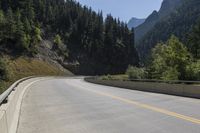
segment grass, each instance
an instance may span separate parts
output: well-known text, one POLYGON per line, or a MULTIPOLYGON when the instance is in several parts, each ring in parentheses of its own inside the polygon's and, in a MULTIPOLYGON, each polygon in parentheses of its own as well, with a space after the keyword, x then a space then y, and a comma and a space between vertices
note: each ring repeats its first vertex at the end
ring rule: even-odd
POLYGON ((7 67, 9 71, 9 80, 7 81, 0 81, 0 94, 4 91, 14 82, 19 79, 24 78, 22 77, 35 76, 60 76, 69 75, 73 75, 71 72, 67 71, 65 71, 65 72, 50 64, 40 60, 31 58, 24 57, 20 57, 15 59, 13 59, 10 57, 4 57, 4 58, 6 61, 7 67))
POLYGON ((124 74, 121 74, 117 75, 105 75, 100 77, 100 79, 105 80, 128 80, 128 75, 124 74))

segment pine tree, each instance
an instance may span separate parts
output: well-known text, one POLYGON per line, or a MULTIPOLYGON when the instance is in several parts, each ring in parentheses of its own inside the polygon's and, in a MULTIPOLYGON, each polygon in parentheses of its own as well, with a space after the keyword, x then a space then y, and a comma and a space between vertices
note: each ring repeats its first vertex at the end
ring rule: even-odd
POLYGON ((52 38, 54 34, 58 34, 55 44, 59 44, 62 37, 62 45, 58 46, 58 53, 62 56, 70 55, 68 57, 70 61, 79 62, 82 73, 93 74, 118 73, 122 73, 125 71, 129 64, 137 64, 138 60, 133 38, 134 34, 129 31, 126 24, 117 19, 114 18, 110 15, 108 15, 104 23, 102 12, 96 13, 91 8, 83 7, 77 2, 70 0, 1 0, 0 3, 2 10, 0 14, 0 37, 0 45, 6 45, 6 49, 8 49, 19 54, 35 55, 37 52, 38 47, 42 38, 42 34, 45 39, 52 38))
POLYGON ((14 40, 18 41, 16 43, 16 47, 15 45, 16 49, 18 49, 20 51, 25 51, 23 50, 27 51, 29 47, 29 42, 27 37, 24 31, 24 26, 21 20, 21 14, 19 10, 17 10, 16 15, 16 30, 15 35, 16 39, 14 40))
POLYGON ((4 13, 1 9, 0 11, 0 30, 1 28, 0 33, 0 46, 1 44, 1 43, 3 40, 5 36, 4 37, 5 28, 6 24, 5 26, 6 22, 6 20, 4 14, 4 13))
POLYGON ((9 72, 7 67, 6 66, 5 60, 1 58, 0 59, 0 80, 8 80, 9 78, 9 72))
POLYGON ((7 17, 7 28, 6 32, 7 30, 6 34, 7 38, 6 36, 7 39, 11 39, 11 40, 15 38, 14 35, 14 34, 16 31, 16 23, 14 17, 13 12, 11 8, 9 8, 6 15, 7 17))
POLYGON ((199 59, 200 59, 200 20, 197 25, 194 26, 192 31, 189 36, 188 43, 188 48, 193 55, 194 58, 199 59))

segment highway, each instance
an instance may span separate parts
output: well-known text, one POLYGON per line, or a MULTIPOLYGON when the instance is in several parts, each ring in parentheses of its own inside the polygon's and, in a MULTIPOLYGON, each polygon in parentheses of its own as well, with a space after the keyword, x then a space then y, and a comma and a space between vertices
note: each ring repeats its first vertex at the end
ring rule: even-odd
POLYGON ((56 78, 54 79, 48 79, 36 82, 28 88, 23 98, 17 132, 20 133, 200 133, 200 100, 196 99, 174 96, 144 92, 137 91, 113 87, 98 85, 85 82, 82 78, 56 78))

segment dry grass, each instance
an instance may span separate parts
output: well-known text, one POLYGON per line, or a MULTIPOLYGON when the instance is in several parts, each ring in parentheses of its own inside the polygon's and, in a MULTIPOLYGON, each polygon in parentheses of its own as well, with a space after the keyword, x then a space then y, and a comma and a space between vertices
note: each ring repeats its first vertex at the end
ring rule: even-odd
POLYGON ((9 58, 11 57, 4 57, 7 63, 7 67, 9 71, 9 81, 0 81, 0 94, 6 89, 14 82, 19 79, 24 78, 22 77, 33 76, 57 76, 72 75, 72 73, 70 72, 64 72, 59 69, 56 67, 48 63, 41 61, 42 60, 33 59, 25 57, 21 57, 14 59, 9 58))

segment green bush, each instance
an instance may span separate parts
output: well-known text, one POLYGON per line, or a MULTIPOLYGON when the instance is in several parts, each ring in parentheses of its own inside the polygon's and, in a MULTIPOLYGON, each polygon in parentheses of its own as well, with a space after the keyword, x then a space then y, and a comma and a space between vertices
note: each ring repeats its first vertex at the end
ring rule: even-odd
POLYGON ((59 46, 60 44, 61 46, 62 42, 60 35, 57 34, 54 39, 54 44, 59 46))
POLYGON ((179 73, 175 67, 171 67, 167 69, 163 74, 161 79, 164 80, 178 80, 179 78, 180 73, 179 73))
POLYGON ((195 62, 194 62, 187 66, 186 73, 187 79, 192 80, 200 80, 200 60, 199 60, 195 62))
POLYGON ((101 79, 104 80, 111 80, 112 78, 112 76, 108 74, 108 75, 101 76, 101 79))
POLYGON ((177 79, 181 80, 185 80, 186 78, 186 69, 187 65, 191 64, 192 60, 191 61, 192 58, 186 47, 179 41, 179 39, 174 36, 170 36, 172 37, 165 43, 161 43, 156 46, 152 51, 152 60, 150 66, 150 71, 151 78, 156 79, 173 80, 177 80, 177 79))
POLYGON ((129 79, 144 79, 146 76, 146 70, 145 72, 144 68, 139 68, 131 66, 129 66, 126 72, 127 76, 128 74, 129 79))

